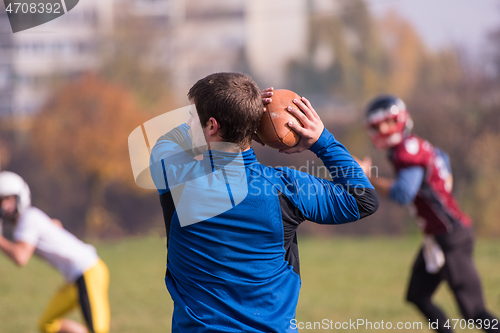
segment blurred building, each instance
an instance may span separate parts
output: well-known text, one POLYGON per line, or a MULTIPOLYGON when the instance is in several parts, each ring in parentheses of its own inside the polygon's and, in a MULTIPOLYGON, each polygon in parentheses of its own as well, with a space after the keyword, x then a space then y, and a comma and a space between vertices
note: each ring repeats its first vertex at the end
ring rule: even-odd
POLYGON ((144 53, 148 52, 149 54, 142 54, 148 65, 155 67, 163 67, 169 70, 176 67, 176 61, 178 57, 179 49, 179 35, 184 18, 185 8, 185 0, 114 0, 113 7, 114 21, 141 23, 132 28, 135 30, 141 30, 141 35, 154 40, 154 48, 146 50, 140 50, 144 53), (148 24, 143 24, 145 20, 148 24))
MULTIPOLYGON (((12 80, 13 75, 12 70, 12 56, 11 52, 12 38, 12 31, 8 20, 7 15, 0 14, 0 115, 10 113, 12 108, 11 103, 13 91, 12 80)), ((3 5, 3 2, 0 6, 0 9, 3 5)))
POLYGON ((243 71, 245 67, 244 54, 245 40, 245 2, 230 0, 207 0, 203 1, 189 0, 184 0, 184 11, 178 23, 178 55, 172 68, 180 91, 185 94, 188 88, 199 79, 213 72, 230 71, 243 71))
POLYGON ((118 15, 129 15, 147 19, 150 23, 148 28, 156 30, 154 50, 148 50, 149 66, 163 66, 170 74, 170 80, 176 93, 184 95, 189 87, 200 78, 214 72, 225 71, 240 71, 252 74, 260 85, 283 86, 288 63, 304 56, 307 45, 307 13, 309 0, 276 0, 271 3, 263 0, 244 1, 224 0, 87 0, 79 2, 76 7, 61 17, 40 26, 14 34, 10 30, 5 11, 0 12, 0 29, 7 29, 1 33, 0 82, 0 115, 29 116, 38 110, 47 99, 50 89, 57 80, 76 77, 85 72, 99 68, 103 55, 100 45, 113 30, 118 15))
MULTIPOLYGON (((306 54, 308 27, 307 15, 309 0, 276 0, 272 2, 261 0, 245 1, 223 0, 134 0, 147 6, 171 3, 169 11, 171 24, 169 28, 170 33, 168 67, 172 75, 175 88, 180 94, 185 94, 188 88, 199 79, 211 73, 225 71, 239 71, 252 74, 260 85, 284 85, 287 68, 290 61, 301 59, 306 54)), ((151 11, 147 15, 157 15, 165 10, 151 11)))
POLYGON ((286 86, 286 74, 290 62, 301 60, 307 53, 309 0, 276 0, 272 1, 260 0, 246 1, 246 29, 245 52, 251 71, 258 83, 263 86, 273 86, 277 88, 286 86))
POLYGON ((4 11, 0 15, 0 22, 6 22, 7 33, 2 33, 9 46, 2 48, 2 64, 7 58, 9 70, 3 71, 8 74, 0 74, 0 83, 3 76, 8 78, 9 98, 2 98, 2 107, 0 107, 0 115, 11 114, 17 116, 28 116, 37 111, 46 99, 50 88, 59 79, 65 79, 77 76, 86 71, 96 68, 99 59, 98 50, 98 45, 101 41, 100 36, 109 32, 112 26, 112 8, 110 2, 97 0, 80 1, 77 7, 64 15, 46 24, 13 34, 4 11))
POLYGON ((165 68, 169 72, 172 85, 176 92, 185 95, 190 86, 199 79, 213 72, 244 70, 245 22, 245 2, 229 0, 207 0, 203 1, 189 0, 115 0, 115 15, 126 15, 137 18, 146 18, 150 23, 141 27, 156 30, 150 34, 155 39, 156 47, 147 51, 151 60, 146 63, 165 68), (124 11, 116 7, 125 3, 128 8, 124 11))

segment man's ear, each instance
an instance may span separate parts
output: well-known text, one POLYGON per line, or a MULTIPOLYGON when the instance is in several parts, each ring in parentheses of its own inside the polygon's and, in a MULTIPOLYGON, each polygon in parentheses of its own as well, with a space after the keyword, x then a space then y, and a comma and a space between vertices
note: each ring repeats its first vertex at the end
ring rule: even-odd
POLYGON ((206 124, 207 124, 208 134, 210 136, 212 136, 217 135, 218 131, 220 128, 220 126, 215 118, 211 117, 210 117, 206 124))

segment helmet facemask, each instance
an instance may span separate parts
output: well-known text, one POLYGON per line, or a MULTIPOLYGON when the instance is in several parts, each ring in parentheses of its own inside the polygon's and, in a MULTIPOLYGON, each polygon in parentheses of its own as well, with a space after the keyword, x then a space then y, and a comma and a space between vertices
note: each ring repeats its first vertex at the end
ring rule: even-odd
POLYGON ((404 104, 401 99, 393 97, 382 97, 373 102, 368 109, 366 120, 366 124, 369 136, 376 147, 380 150, 388 149, 397 145, 403 141, 410 134, 413 127, 413 122, 404 104), (384 122, 390 123, 391 128, 385 133, 380 133, 380 125, 384 122))
POLYGON ((19 208, 20 200, 19 196, 15 195, 11 195, 7 196, 4 196, 0 197, 0 219, 6 222, 11 222, 16 221, 19 216, 19 208), (10 197, 13 197, 15 201, 15 205, 13 209, 5 212, 3 200, 11 200, 10 197))

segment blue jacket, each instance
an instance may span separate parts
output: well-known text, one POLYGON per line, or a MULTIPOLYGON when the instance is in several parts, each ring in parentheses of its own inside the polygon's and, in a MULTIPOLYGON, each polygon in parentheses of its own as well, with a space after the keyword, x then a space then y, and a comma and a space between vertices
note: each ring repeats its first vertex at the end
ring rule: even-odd
POLYGON ((168 246, 166 284, 174 303, 172 332, 293 332, 291 321, 294 317, 300 289, 299 263, 296 230, 300 223, 307 220, 322 224, 338 224, 355 221, 374 212, 378 206, 377 196, 364 173, 345 148, 325 129, 318 141, 310 148, 330 171, 332 182, 289 168, 273 168, 259 164, 252 148, 238 154, 212 150, 205 152, 202 160, 195 159, 190 152, 188 125, 181 125, 159 139, 152 151, 150 169, 159 191, 167 230, 168 246))

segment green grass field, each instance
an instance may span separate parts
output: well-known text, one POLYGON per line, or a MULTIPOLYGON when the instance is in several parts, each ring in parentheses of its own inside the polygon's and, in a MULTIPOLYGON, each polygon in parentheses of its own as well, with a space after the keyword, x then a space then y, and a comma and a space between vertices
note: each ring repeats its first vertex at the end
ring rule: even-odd
MULTIPOLYGON (((375 322, 391 322, 394 326, 399 322, 423 322, 424 329, 408 329, 403 332, 431 332, 416 310, 404 302, 404 295, 410 267, 419 245, 419 238, 309 238, 301 237, 299 241, 301 261, 302 287, 297 313, 297 322, 320 322, 325 319, 334 323, 360 319, 375 322)), ((110 296, 112 316, 112 333, 141 333, 170 332, 172 303, 163 283, 165 256, 164 238, 149 237, 97 244, 98 251, 109 267, 111 275, 110 296)), ((35 332, 37 319, 49 298, 62 282, 60 275, 46 264, 35 258, 24 268, 20 270, 4 257, 0 255, 0 333, 23 333, 35 332)), ((487 305, 495 314, 500 314, 500 243, 496 240, 479 240, 476 247, 475 258, 482 279, 487 305)), ((435 299, 447 312, 451 318, 460 318, 451 296, 446 285, 441 285, 435 299)), ((302 332, 323 332, 327 329, 306 330, 302 332)), ((360 332, 381 330, 360 328, 360 332)), ((76 312, 70 317, 80 319, 80 314, 76 312)), ((462 331, 477 332, 467 329, 462 331)))

